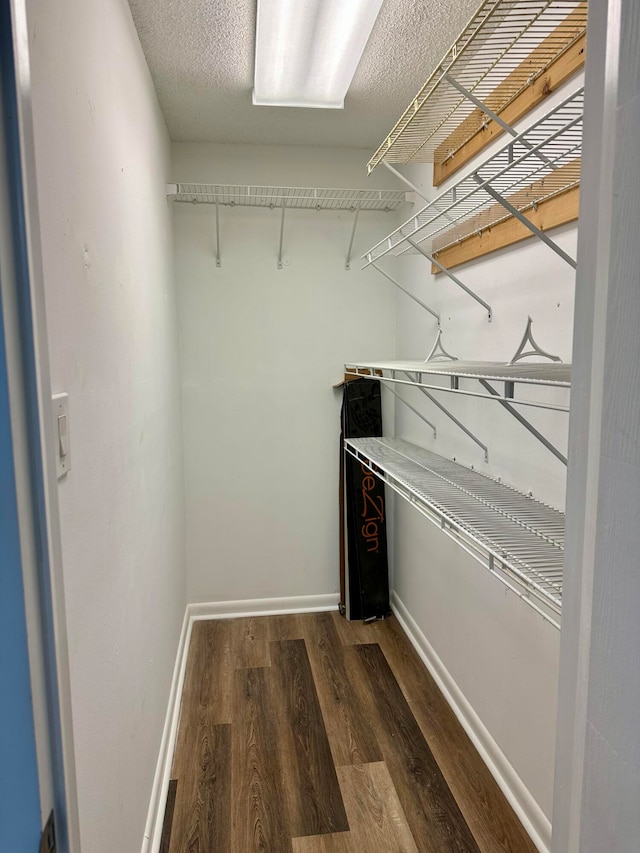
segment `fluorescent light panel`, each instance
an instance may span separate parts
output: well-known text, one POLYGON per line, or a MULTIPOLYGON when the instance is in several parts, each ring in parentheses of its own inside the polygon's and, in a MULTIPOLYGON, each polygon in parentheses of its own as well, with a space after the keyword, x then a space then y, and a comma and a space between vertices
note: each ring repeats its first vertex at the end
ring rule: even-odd
POLYGON ((255 69, 253 103, 259 105, 342 109, 344 100, 381 7, 384 0, 258 0, 255 69))

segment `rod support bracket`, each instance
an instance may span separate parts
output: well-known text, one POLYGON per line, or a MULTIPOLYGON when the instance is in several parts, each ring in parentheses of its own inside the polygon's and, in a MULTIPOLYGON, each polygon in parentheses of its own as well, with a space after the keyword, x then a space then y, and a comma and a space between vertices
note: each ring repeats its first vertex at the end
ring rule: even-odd
POLYGON ((281 208, 282 211, 281 216, 280 230, 279 245, 277 259, 277 269, 282 270, 284 266, 282 254, 283 245, 284 229, 286 206, 285 200, 283 198, 281 208))
POLYGON ((220 234, 219 229, 219 206, 217 197, 216 196, 215 207, 215 225, 216 239, 215 262, 216 268, 220 268, 221 266, 220 234))

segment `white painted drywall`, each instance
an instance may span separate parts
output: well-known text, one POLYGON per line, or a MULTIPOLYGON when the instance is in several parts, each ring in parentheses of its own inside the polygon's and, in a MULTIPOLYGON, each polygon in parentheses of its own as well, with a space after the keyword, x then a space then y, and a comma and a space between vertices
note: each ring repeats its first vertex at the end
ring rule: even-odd
POLYGON ((63 0, 55 4, 33 0, 29 5, 37 163, 53 392, 69 392, 72 469, 59 486, 82 850, 97 853, 140 850, 185 601, 183 495, 177 317, 173 279, 171 212, 163 193, 169 164, 169 141, 126 0, 63 0))
MULTIPOLYGON (((529 815, 548 842, 552 809, 559 632, 526 606, 476 562, 404 502, 397 499, 395 521, 394 588, 427 639, 540 808, 529 815)), ((404 283, 442 314, 443 345, 458 358, 508 361, 515 353, 530 315, 533 319, 533 334, 542 348, 571 361, 574 272, 546 246, 530 240, 458 268, 455 274, 493 307, 493 320, 489 324, 485 310, 443 276, 432 277, 427 259, 417 256, 400 259, 397 270, 404 283)), ((400 392, 437 425, 437 439, 401 402, 396 404, 396 434, 438 453, 492 474, 549 504, 563 509, 566 468, 496 403, 442 393, 437 396, 489 449, 489 463, 485 463, 482 450, 413 388, 400 392)), ((397 329, 398 357, 426 358, 436 334, 436 322, 399 292, 397 329)), ((567 452, 568 415, 533 409, 519 410, 563 452, 567 452)), ((432 197, 448 186, 433 190, 430 166, 407 168, 405 172, 432 197)), ((566 251, 576 256, 576 227, 568 226, 554 231, 553 236, 566 251)), ((555 391, 541 397, 567 403, 566 393, 555 391)))
MULTIPOLYGON (((220 209, 221 269, 215 266, 215 208, 209 205, 176 204, 174 211, 177 285, 180 307, 187 531, 188 599, 195 602, 333 593, 338 590, 338 481, 340 393, 330 386, 342 378, 345 359, 393 356, 395 344, 395 289, 373 271, 361 272, 358 254, 394 226, 394 214, 361 213, 356 235, 352 271, 344 270, 353 214, 295 210, 286 214, 284 240, 285 269, 276 269, 281 211, 235 207, 220 209)), ((395 188, 393 175, 366 181, 367 151, 348 149, 180 144, 173 145, 173 181, 302 186, 395 188)))

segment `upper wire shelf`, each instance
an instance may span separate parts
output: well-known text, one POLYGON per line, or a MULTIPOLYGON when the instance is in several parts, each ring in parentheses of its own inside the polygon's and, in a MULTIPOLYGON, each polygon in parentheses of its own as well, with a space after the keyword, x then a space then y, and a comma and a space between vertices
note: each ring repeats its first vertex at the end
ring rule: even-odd
POLYGON ((571 365, 558 363, 521 363, 512 365, 503 363, 487 362, 456 361, 448 364, 409 360, 392 361, 365 361, 345 363, 345 374, 360 378, 378 380, 394 385, 415 386, 426 389, 529 407, 568 413, 569 408, 566 404, 538 399, 515 397, 515 384, 569 389, 571 384, 571 365), (494 390, 476 391, 460 386, 460 379, 477 381, 486 389, 486 382, 504 383, 504 393, 499 393, 494 390), (429 376, 449 377, 449 385, 439 385, 431 383, 424 378, 429 376))
POLYGON ((461 34, 423 86, 369 162, 369 173, 382 161, 400 163, 432 161, 443 154, 441 146, 446 145, 443 159, 452 155, 482 128, 487 116, 467 97, 467 92, 497 115, 529 86, 585 32, 587 23, 587 3, 583 0, 485 0, 461 34))
POLYGON ((368 251, 363 257, 367 266, 390 252, 401 254, 421 245, 423 250, 433 255, 511 217, 512 213, 504 205, 505 201, 523 215, 536 209, 538 204, 578 185, 580 181, 584 98, 584 89, 580 88, 530 127, 518 135, 474 171, 460 180, 451 188, 423 207, 420 211, 368 251))
MULTIPOLYGON (((398 360, 396 361, 366 361, 345 363, 345 372, 362 374, 366 377, 365 371, 377 371, 395 373, 408 373, 422 375, 437 375, 468 379, 483 379, 491 381, 519 383, 569 388, 571 384, 571 365, 564 363, 528 363, 510 364, 501 362, 469 361, 458 360, 447 363, 410 360, 398 360)), ((367 378, 375 379, 386 378, 374 374, 367 378)), ((421 384, 414 382, 410 384, 421 384)))
POLYGON ((351 189, 235 185, 191 183, 168 184, 167 197, 179 202, 275 208, 300 209, 363 211, 377 211, 388 212, 395 211, 407 201, 407 192, 391 190, 351 189))
POLYGON ((345 439, 345 450, 367 467, 479 561, 493 574, 557 628, 561 611, 564 540, 564 514, 492 478, 400 439, 386 438, 345 439))

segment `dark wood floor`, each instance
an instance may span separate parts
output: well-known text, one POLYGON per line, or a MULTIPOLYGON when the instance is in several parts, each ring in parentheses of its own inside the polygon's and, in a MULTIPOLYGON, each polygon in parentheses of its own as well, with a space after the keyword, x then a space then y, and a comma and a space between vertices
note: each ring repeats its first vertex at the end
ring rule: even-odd
POLYGON ((192 633, 161 853, 438 853, 445 851, 536 853, 534 847, 395 619, 368 624, 348 622, 334 612, 327 613, 195 622, 192 633))

